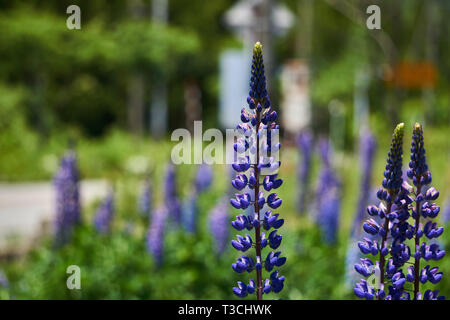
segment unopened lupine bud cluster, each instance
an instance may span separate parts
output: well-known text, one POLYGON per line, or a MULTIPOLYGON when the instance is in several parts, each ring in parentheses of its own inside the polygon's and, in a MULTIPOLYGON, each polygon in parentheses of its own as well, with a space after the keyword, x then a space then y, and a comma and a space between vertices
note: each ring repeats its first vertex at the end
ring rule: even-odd
POLYGON ((81 210, 79 184, 79 173, 77 165, 76 156, 74 151, 70 150, 62 158, 59 170, 54 178, 54 183, 56 194, 55 240, 57 247, 68 242, 74 226, 81 221, 81 210))
POLYGON ((282 266, 286 260, 278 249, 281 243, 282 236, 277 233, 279 228, 283 225, 284 220, 279 218, 279 214, 272 211, 276 209, 281 205, 282 201, 274 191, 282 185, 282 180, 277 177, 276 173, 281 163, 271 156, 279 150, 280 144, 274 141, 273 130, 278 130, 279 126, 275 123, 277 116, 276 112, 271 110, 271 106, 267 91, 261 44, 259 42, 254 45, 249 97, 246 99, 250 110, 242 109, 241 117, 242 123, 237 126, 242 135, 234 146, 238 159, 231 167, 238 173, 232 181, 233 188, 244 193, 237 193, 230 201, 232 206, 237 209, 241 209, 252 213, 238 215, 231 225, 238 231, 254 231, 254 237, 248 233, 236 236, 236 240, 232 240, 232 245, 236 250, 247 254, 239 257, 232 267, 237 273, 249 273, 256 272, 256 279, 252 278, 246 283, 239 281, 237 287, 233 287, 233 292, 239 297, 245 297, 249 294, 256 294, 256 299, 262 299, 262 295, 271 292, 279 293, 283 288, 285 278, 273 269, 282 266), (265 257, 261 253, 265 247, 272 249, 265 257), (264 280, 262 274, 263 269, 271 274, 264 280), (256 250, 254 256, 247 253, 252 249, 256 250))
POLYGON ((114 214, 115 212, 114 197, 114 193, 111 189, 106 198, 100 205, 95 216, 94 220, 94 224, 97 231, 101 233, 106 233, 110 232, 114 214))
POLYGON ((423 225, 419 219, 431 219, 436 218, 440 210, 434 202, 439 194, 435 188, 428 186, 431 182, 431 175, 426 162, 422 128, 419 124, 414 125, 409 166, 407 175, 411 180, 414 187, 402 179, 402 149, 404 125, 400 123, 395 129, 384 175, 382 186, 377 192, 377 196, 381 201, 378 206, 372 205, 367 208, 368 214, 379 218, 380 224, 372 218, 366 221, 363 226, 365 232, 373 236, 379 236, 379 241, 367 238, 358 243, 362 253, 380 258, 375 263, 369 258, 361 259, 361 264, 355 265, 356 271, 365 277, 369 277, 368 281, 363 279, 356 286, 354 292, 358 297, 367 299, 418 300, 440 299, 439 290, 420 292, 420 285, 428 282, 435 284, 441 280, 442 273, 438 272, 438 268, 427 265, 421 269, 420 260, 440 260, 445 253, 436 242, 428 245, 421 238, 433 239, 439 237, 443 231, 442 227, 438 228, 436 223, 429 220, 423 225), (413 240, 415 245, 412 251, 407 240, 413 240), (414 223, 408 223, 411 217, 414 223), (414 264, 409 260, 414 259, 414 264))

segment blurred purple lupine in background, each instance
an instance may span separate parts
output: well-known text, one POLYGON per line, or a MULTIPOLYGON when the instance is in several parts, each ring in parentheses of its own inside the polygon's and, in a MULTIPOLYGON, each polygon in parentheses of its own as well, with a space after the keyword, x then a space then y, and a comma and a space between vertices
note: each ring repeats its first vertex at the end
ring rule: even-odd
POLYGON ((59 170, 54 178, 54 185, 56 193, 56 207, 55 230, 55 243, 57 247, 68 242, 72 233, 72 230, 75 225, 81 222, 81 210, 79 184, 79 173, 77 164, 75 151, 69 150, 62 158, 59 170))
POLYGON ((443 224, 450 224, 450 197, 449 195, 444 203, 444 210, 442 214, 442 218, 441 220, 443 224))
POLYGON ((163 206, 155 210, 152 216, 150 227, 147 234, 147 246, 148 252, 152 255, 155 260, 156 265, 159 266, 162 264, 164 244, 164 236, 166 224, 166 220, 168 216, 168 210, 163 206))
POLYGON ((169 163, 167 167, 166 172, 164 183, 164 204, 167 209, 169 216, 177 227, 181 224, 182 220, 182 215, 181 206, 178 195, 177 188, 177 182, 175 168, 173 164, 169 163))
POLYGON ((328 139, 321 138, 319 142, 319 152, 322 163, 321 171, 319 178, 316 194, 316 215, 315 220, 322 232, 324 241, 329 244, 334 244, 337 239, 337 231, 339 223, 340 207, 340 182, 336 174, 333 169, 331 162, 331 152, 328 139))
POLYGON ((185 200, 182 207, 182 215, 183 225, 186 231, 193 233, 196 231, 197 227, 198 211, 198 207, 197 200, 199 195, 205 191, 211 185, 213 176, 212 170, 210 165, 202 164, 198 166, 196 174, 194 183, 194 187, 188 196, 185 200))
POLYGON ((152 188, 151 184, 150 179, 146 179, 144 183, 142 188, 141 193, 138 199, 138 207, 139 213, 144 217, 150 218, 152 210, 152 188))
POLYGON ((223 196, 216 205, 211 211, 209 215, 209 221, 210 231, 214 241, 214 245, 216 252, 218 256, 222 255, 226 249, 229 239, 229 211, 228 196, 223 196))
POLYGON ((360 236, 361 228, 363 221, 367 215, 367 208, 370 190, 371 190, 371 184, 373 164, 376 150, 376 141, 372 134, 369 130, 365 130, 362 134, 359 141, 360 180, 360 191, 358 203, 351 231, 351 236, 352 238, 360 236))
POLYGON ((305 201, 309 190, 309 186, 311 171, 311 161, 313 149, 313 135, 310 130, 306 130, 299 134, 297 139, 297 143, 301 157, 301 159, 299 163, 297 175, 299 183, 298 206, 298 210, 302 215, 307 208, 305 201))
POLYGON ((94 224, 97 231, 101 233, 106 233, 110 232, 114 214, 115 212, 114 197, 114 193, 111 189, 107 196, 100 205, 98 209, 94 218, 94 224))
POLYGON ((8 289, 9 287, 9 283, 8 279, 2 270, 0 268, 0 288, 8 289))
POLYGON ((204 164, 199 165, 197 169, 195 180, 195 186, 194 184, 195 189, 198 194, 205 191, 207 188, 211 186, 213 175, 212 169, 210 165, 206 164, 202 163, 204 164))

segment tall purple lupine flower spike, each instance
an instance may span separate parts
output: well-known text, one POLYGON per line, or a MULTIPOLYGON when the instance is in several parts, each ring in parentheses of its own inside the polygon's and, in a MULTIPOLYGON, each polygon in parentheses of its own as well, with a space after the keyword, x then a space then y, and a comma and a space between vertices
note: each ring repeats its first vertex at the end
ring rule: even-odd
POLYGON ((319 151, 322 162, 322 167, 319 180, 316 197, 316 222, 322 231, 323 237, 325 242, 332 244, 336 242, 339 219, 340 207, 340 183, 338 178, 331 165, 331 152, 329 143, 327 139, 321 139, 319 142, 319 151))
POLYGON ((181 205, 178 196, 176 182, 176 176, 175 169, 173 164, 169 163, 167 169, 164 184, 164 203, 168 211, 169 215, 178 227, 181 223, 182 218, 181 205))
POLYGON ((245 210, 250 207, 254 208, 254 213, 249 215, 242 214, 237 216, 231 225, 238 231, 255 229, 255 234, 253 238, 248 233, 244 236, 237 235, 237 240, 232 240, 232 245, 237 251, 246 252, 251 249, 255 248, 255 258, 243 254, 231 267, 238 273, 256 271, 256 280, 250 279, 248 284, 239 281, 238 286, 233 288, 233 292, 239 297, 245 297, 249 294, 255 293, 258 300, 262 299, 263 293, 280 292, 284 286, 284 276, 279 276, 279 271, 273 271, 274 267, 281 267, 287 259, 281 256, 281 251, 274 251, 280 246, 282 238, 277 232, 284 222, 277 213, 273 213, 270 209, 277 209, 283 201, 272 191, 281 186, 282 180, 278 178, 276 173, 280 165, 272 155, 279 150, 280 144, 274 141, 279 126, 275 122, 277 118, 276 112, 271 110, 270 101, 267 93, 261 44, 258 42, 254 45, 249 96, 247 100, 250 110, 242 109, 241 116, 242 123, 237 128, 242 135, 234 146, 235 151, 238 156, 238 161, 232 164, 233 169, 238 173, 232 184, 235 189, 242 192, 248 185, 250 192, 238 193, 230 201, 233 208, 245 210), (269 253, 264 260, 262 256, 262 250, 267 246, 274 250, 269 253), (269 278, 263 280, 263 268, 271 273, 269 278), (268 235, 260 229, 263 229, 267 232, 274 228, 268 235), (270 194, 266 197, 264 190, 270 194), (263 134, 267 133, 265 140, 263 134), (241 156, 247 153, 251 155, 241 156))
POLYGON ((73 227, 81 221, 81 211, 79 185, 79 175, 75 153, 73 150, 69 150, 63 157, 61 160, 61 165, 57 173, 54 178, 54 183, 56 194, 56 209, 55 232, 55 242, 56 246, 63 245, 69 241, 73 227))
POLYGON ((114 199, 114 193, 111 189, 106 198, 100 205, 94 218, 94 224, 97 231, 101 233, 106 233, 110 232, 113 218, 115 212, 114 199))
POLYGON ((299 134, 297 139, 297 143, 301 156, 301 161, 300 161, 297 174, 300 188, 298 198, 298 209, 301 214, 307 209, 305 204, 306 197, 308 192, 311 169, 311 162, 313 147, 313 137, 312 133, 308 129, 299 134))
POLYGON ((150 217, 152 209, 152 187, 149 179, 146 179, 143 186, 141 193, 138 199, 138 207, 139 213, 143 215, 145 217, 150 217))
POLYGON ((202 164, 198 166, 196 174, 194 183, 194 187, 191 192, 187 198, 184 202, 182 208, 182 216, 183 224, 185 228, 188 232, 194 233, 197 228, 197 223, 198 207, 197 200, 199 195, 208 189, 212 182, 212 178, 213 174, 210 165, 202 164))
POLYGON ((413 234, 414 244, 415 242, 414 266, 409 266, 406 281, 414 283, 413 296, 413 300, 428 299, 445 299, 439 295, 439 290, 426 290, 423 294, 420 290, 420 283, 424 284, 428 281, 435 285, 440 281, 443 275, 442 272, 438 272, 438 267, 431 267, 427 265, 421 270, 420 263, 421 258, 426 261, 432 260, 437 261, 443 258, 445 251, 441 250, 437 242, 427 245, 425 241, 420 242, 423 235, 430 240, 438 238, 444 231, 443 227, 438 227, 436 222, 431 221, 438 216, 440 209, 434 202, 439 197, 439 191, 433 187, 429 186, 432 180, 431 173, 428 168, 425 152, 422 126, 416 122, 413 128, 413 132, 409 168, 406 175, 411 179, 414 186, 413 194, 416 195, 414 205, 411 205, 412 218, 414 219, 414 226, 407 231, 413 234), (421 221, 425 224, 423 227, 421 221))
POLYGON ((168 215, 168 210, 163 206, 156 210, 152 216, 151 222, 149 230, 147 234, 147 248, 149 252, 154 258, 157 266, 159 266, 162 264, 164 244, 164 237, 166 222, 168 215))
POLYGON ((403 268, 408 261, 411 254, 409 248, 404 241, 412 237, 412 233, 407 231, 411 228, 408 222, 409 214, 408 207, 413 201, 410 196, 411 188, 402 178, 402 165, 404 125, 402 122, 395 128, 384 174, 382 186, 377 193, 377 197, 381 201, 378 207, 374 205, 368 206, 367 211, 370 216, 379 217, 379 222, 374 219, 367 220, 363 225, 364 231, 373 237, 366 237, 358 245, 363 254, 368 255, 378 256, 379 260, 374 263, 370 258, 361 259, 361 264, 355 264, 355 270, 365 277, 369 277, 368 281, 363 279, 356 285, 354 292, 359 298, 372 299, 383 299, 392 300, 409 299, 409 292, 404 288, 406 277, 403 268), (378 240, 373 239, 378 236, 378 240))

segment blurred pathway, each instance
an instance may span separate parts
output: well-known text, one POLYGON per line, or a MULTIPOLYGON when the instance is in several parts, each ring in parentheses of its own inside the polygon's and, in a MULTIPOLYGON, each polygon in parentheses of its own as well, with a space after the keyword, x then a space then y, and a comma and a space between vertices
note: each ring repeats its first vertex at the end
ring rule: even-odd
MULTIPOLYGON (((0 183, 0 251, 13 249, 20 250, 28 247, 36 236, 49 229, 55 215, 55 194, 52 182, 23 183, 0 183)), ((81 200, 83 205, 87 204, 98 197, 103 197, 107 191, 107 185, 106 181, 100 180, 87 180, 81 182, 81 200)))

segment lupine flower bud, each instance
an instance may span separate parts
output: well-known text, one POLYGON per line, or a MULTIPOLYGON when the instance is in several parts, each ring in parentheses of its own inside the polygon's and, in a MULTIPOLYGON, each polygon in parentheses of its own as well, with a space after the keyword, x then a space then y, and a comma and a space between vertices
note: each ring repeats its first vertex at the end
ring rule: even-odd
POLYGON ((114 214, 115 210, 114 201, 114 194, 111 190, 108 195, 104 201, 100 205, 95 216, 94 220, 94 224, 97 231, 101 233, 106 233, 110 232, 112 221, 114 214))
POLYGON ((63 245, 69 241, 73 227, 81 221, 81 210, 79 184, 79 174, 77 166, 75 151, 69 150, 61 160, 61 165, 59 170, 54 178, 54 183, 56 194, 56 209, 55 232, 55 242, 56 246, 63 245))
POLYGON ((270 251, 263 263, 261 250, 268 246, 275 250, 280 246, 282 238, 275 229, 280 228, 285 221, 278 218, 278 214, 273 213, 267 208, 276 209, 281 206, 282 201, 274 191, 282 185, 282 179, 278 178, 277 173, 280 163, 271 155, 280 149, 280 143, 274 144, 272 130, 280 129, 274 122, 277 118, 277 113, 272 111, 266 88, 261 44, 259 42, 254 45, 249 97, 247 99, 250 111, 243 109, 241 113, 241 119, 244 123, 237 127, 246 133, 237 142, 234 149, 238 156, 238 161, 232 164, 233 169, 239 174, 232 180, 232 186, 243 193, 238 193, 229 201, 235 209, 249 210, 248 214, 237 215, 236 220, 231 223, 236 230, 255 230, 255 235, 252 239, 249 233, 244 236, 238 235, 231 243, 236 250, 244 252, 254 248, 256 255, 256 263, 253 265, 253 259, 242 255, 232 267, 237 273, 248 272, 256 272, 256 280, 251 278, 248 285, 240 281, 232 290, 239 298, 255 293, 258 300, 262 300, 262 294, 272 291, 276 293, 280 292, 284 285, 284 277, 278 275, 278 271, 272 272, 269 279, 263 280, 262 274, 263 268, 270 273, 274 267, 281 267, 287 259, 280 256, 281 252, 270 251), (256 163, 251 163, 250 155, 242 156, 243 152, 249 152, 256 163), (261 227, 270 232, 265 233, 261 233, 261 227))

